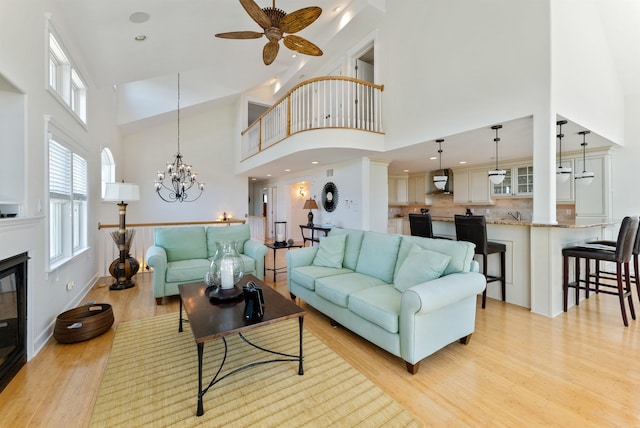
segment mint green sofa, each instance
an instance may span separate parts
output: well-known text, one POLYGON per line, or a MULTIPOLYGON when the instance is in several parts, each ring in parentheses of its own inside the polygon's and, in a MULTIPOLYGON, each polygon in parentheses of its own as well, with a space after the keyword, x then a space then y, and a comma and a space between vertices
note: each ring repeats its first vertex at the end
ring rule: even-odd
POLYGON ((154 245, 148 248, 146 255, 147 265, 153 268, 153 290, 157 305, 161 304, 164 296, 178 295, 178 285, 203 280, 210 267, 210 263, 216 252, 216 241, 239 241, 243 244, 238 246, 238 250, 244 262, 245 274, 251 274, 262 280, 264 276, 264 258, 267 252, 267 248, 264 244, 251 240, 249 226, 243 224, 217 227, 212 226, 208 227, 200 226, 156 228, 154 232, 154 245))
POLYGON ((474 243, 335 228, 329 234, 329 238, 344 234, 344 238, 333 238, 334 242, 344 242, 344 247, 328 245, 323 249, 323 240, 328 238, 321 238, 320 245, 287 252, 288 289, 294 299, 298 297, 330 318, 332 323, 341 325, 405 361, 407 369, 412 375, 418 372, 420 360, 455 341, 467 344, 475 328, 476 296, 486 288, 486 279, 479 271, 478 263, 474 260, 474 243))

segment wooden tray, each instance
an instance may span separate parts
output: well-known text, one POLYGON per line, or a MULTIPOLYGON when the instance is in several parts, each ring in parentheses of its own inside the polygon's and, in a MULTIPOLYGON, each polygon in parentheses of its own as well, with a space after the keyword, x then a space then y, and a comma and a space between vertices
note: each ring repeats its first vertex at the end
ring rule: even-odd
POLYGON ((83 341, 93 338, 102 334, 109 330, 115 321, 111 304, 101 304, 93 303, 72 309, 57 316, 53 335, 56 340, 61 343, 71 343, 83 341))

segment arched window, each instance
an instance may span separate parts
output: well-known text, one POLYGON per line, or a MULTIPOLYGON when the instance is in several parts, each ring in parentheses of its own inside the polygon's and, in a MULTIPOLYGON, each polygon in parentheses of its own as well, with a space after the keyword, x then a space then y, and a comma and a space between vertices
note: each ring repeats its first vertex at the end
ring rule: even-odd
POLYGON ((104 198, 105 192, 106 183, 110 183, 115 182, 115 164, 113 156, 109 148, 104 148, 101 153, 101 197, 104 198))

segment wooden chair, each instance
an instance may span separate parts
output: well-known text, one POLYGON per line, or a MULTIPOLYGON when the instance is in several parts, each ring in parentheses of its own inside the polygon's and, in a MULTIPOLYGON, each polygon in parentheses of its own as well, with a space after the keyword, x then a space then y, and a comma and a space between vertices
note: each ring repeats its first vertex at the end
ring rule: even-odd
MULTIPOLYGON (((487 282, 501 281, 502 302, 506 300, 506 263, 505 259, 506 251, 506 245, 500 243, 488 241, 487 237, 486 220, 484 216, 472 215, 455 215, 454 220, 455 220, 456 240, 471 242, 475 244, 475 254, 482 255, 482 272, 486 278, 487 282), (500 276, 493 276, 488 274, 488 255, 500 253, 500 276)), ((484 310, 486 303, 486 295, 487 291, 485 287, 482 299, 482 307, 484 310)))
POLYGON ((617 295, 619 299, 623 324, 628 327, 628 322, 625 304, 625 298, 627 298, 632 319, 636 319, 631 293, 629 265, 637 235, 639 222, 638 217, 625 217, 621 225, 615 247, 596 243, 587 243, 562 249, 563 261, 563 311, 567 312, 568 300, 568 288, 576 288, 575 304, 579 305, 579 293, 581 289, 585 290, 585 297, 589 298, 589 291, 608 294, 617 295), (602 282, 604 276, 598 275, 600 261, 615 263, 616 267, 615 277, 616 285, 602 282), (570 284, 568 279, 569 261, 571 257, 575 258, 575 281, 570 284), (585 276, 584 280, 580 278, 580 259, 585 259, 585 276), (591 260, 595 260, 597 272, 593 277, 590 272, 591 260), (624 272, 624 285, 623 282, 623 270, 624 272), (590 280, 595 277, 594 282, 590 280))

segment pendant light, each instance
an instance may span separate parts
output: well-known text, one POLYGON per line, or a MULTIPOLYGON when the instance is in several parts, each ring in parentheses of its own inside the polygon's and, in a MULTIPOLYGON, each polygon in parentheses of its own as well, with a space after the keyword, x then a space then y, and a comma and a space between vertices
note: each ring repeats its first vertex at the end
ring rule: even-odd
POLYGON ((506 170, 500 170, 498 164, 498 144, 500 140, 498 136, 498 130, 502 128, 502 125, 495 125, 490 128, 495 130, 496 135, 494 141, 496 144, 496 166, 495 170, 488 171, 488 176, 490 180, 493 184, 500 184, 504 179, 506 174, 506 170))
POLYGON ((437 139, 435 143, 438 143, 439 163, 439 169, 438 173, 441 175, 435 175, 433 178, 433 182, 436 188, 440 190, 444 190, 448 179, 448 176, 444 172, 442 168, 442 150, 441 145, 444 139, 437 139))
POLYGON ((558 182, 563 183, 567 182, 571 175, 572 169, 569 167, 564 167, 562 164, 562 138, 565 136, 562 132, 562 126, 567 124, 567 120, 561 120, 556 122, 559 127, 559 132, 557 136, 559 144, 559 165, 556 170, 556 177, 558 182))
POLYGON ((581 174, 576 174, 575 179, 578 180, 577 183, 581 183, 585 185, 589 185, 593 180, 595 175, 594 172, 590 172, 586 171, 586 148, 587 144, 586 139, 586 135, 590 133, 590 131, 586 130, 578 133, 583 136, 583 141, 581 145, 583 149, 583 170, 581 174))

